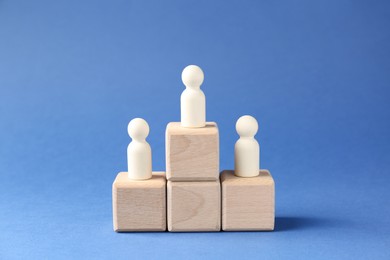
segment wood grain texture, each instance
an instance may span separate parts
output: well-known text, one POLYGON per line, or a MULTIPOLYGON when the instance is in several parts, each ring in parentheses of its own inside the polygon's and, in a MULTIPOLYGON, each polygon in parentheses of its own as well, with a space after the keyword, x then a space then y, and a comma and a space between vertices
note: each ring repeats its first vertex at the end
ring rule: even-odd
POLYGON ((167 198, 168 208, 167 212, 168 218, 168 231, 183 232, 187 231, 191 232, 200 231, 220 231, 221 227, 221 192, 219 179, 218 181, 198 182, 174 182, 168 181, 167 188, 167 198))
POLYGON ((234 176, 234 171, 229 170, 221 172, 222 200, 222 229, 225 231, 244 231, 267 230, 274 230, 275 212, 275 185, 272 177, 268 170, 260 170, 259 176, 246 178, 234 176))
POLYGON ((199 128, 182 128, 179 122, 172 122, 167 125, 166 132, 166 161, 167 179, 171 181, 214 181, 219 179, 219 131, 216 123, 212 122, 207 122, 205 127, 199 128))
POLYGON ((135 231, 166 231, 166 180, 164 172, 152 172, 152 178, 147 180, 132 180, 128 178, 128 172, 120 172, 117 176, 113 184, 112 190, 113 206, 113 220, 114 230, 118 232, 135 231))

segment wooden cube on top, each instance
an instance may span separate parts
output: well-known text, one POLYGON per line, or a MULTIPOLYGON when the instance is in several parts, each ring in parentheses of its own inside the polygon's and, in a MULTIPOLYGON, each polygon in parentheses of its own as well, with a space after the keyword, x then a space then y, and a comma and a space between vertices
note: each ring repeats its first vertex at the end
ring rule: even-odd
POLYGON ((167 125, 166 132, 166 161, 167 179, 171 181, 211 181, 219 179, 219 133, 217 125, 215 122, 207 122, 205 127, 199 128, 186 128, 181 126, 179 122, 172 122, 167 125))
POLYGON ((128 172, 120 172, 117 176, 113 184, 112 190, 113 202, 113 220, 114 230, 118 232, 135 231, 166 231, 166 180, 164 172, 153 172, 151 179, 145 180, 132 180, 128 178, 128 172))
POLYGON ((168 230, 176 232, 215 231, 220 231, 221 227, 221 199, 220 180, 215 181, 199 182, 176 182, 168 181, 167 188, 167 202, 168 206, 167 210, 168 220, 168 230))
POLYGON ((260 175, 255 177, 238 177, 234 175, 234 171, 223 171, 221 174, 222 196, 222 229, 225 231, 241 231, 264 230, 274 230, 275 212, 275 200, 274 181, 268 170, 260 170, 260 175))

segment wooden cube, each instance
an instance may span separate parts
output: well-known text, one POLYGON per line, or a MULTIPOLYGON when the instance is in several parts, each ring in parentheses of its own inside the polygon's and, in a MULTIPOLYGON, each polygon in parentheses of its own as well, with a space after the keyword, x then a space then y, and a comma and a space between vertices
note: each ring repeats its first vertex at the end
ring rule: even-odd
POLYGON ((128 178, 128 172, 120 172, 117 176, 113 184, 112 192, 113 200, 113 220, 114 230, 118 232, 135 231, 166 231, 166 180, 164 172, 153 172, 151 179, 145 180, 132 180, 128 178))
POLYGON ((228 231, 274 230, 275 210, 275 200, 274 181, 268 170, 260 170, 260 175, 255 177, 250 177, 246 178, 242 177, 238 177, 234 175, 234 171, 223 171, 221 174, 222 196, 222 230, 228 231))
POLYGON ((199 182, 176 182, 168 181, 167 187, 168 219, 168 230, 171 231, 181 232, 188 231, 192 232, 197 231, 220 231, 221 227, 221 193, 219 180, 215 181, 199 182))
POLYGON ((207 122, 205 127, 199 128, 186 128, 181 126, 179 122, 172 122, 167 125, 166 132, 166 163, 167 179, 171 181, 213 181, 219 179, 219 131, 216 123, 212 122, 207 122))

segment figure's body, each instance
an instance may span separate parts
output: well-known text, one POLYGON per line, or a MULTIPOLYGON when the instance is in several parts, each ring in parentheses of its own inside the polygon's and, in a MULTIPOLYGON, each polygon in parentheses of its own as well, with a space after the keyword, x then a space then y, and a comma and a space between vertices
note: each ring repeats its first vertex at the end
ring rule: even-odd
POLYGON ((235 143, 235 175, 242 177, 253 177, 259 175, 260 165, 260 147, 258 143, 254 137, 258 129, 258 125, 256 119, 250 116, 243 116, 238 119, 236 124, 236 128, 237 132, 240 136, 239 140, 235 143))
POLYGON ((140 118, 136 118, 131 120, 128 126, 128 131, 129 135, 132 139, 131 143, 129 144, 127 149, 128 167, 128 175, 130 179, 139 180, 143 180, 152 178, 152 159, 151 148, 147 141, 145 140, 149 133, 149 127, 146 121, 140 118))
POLYGON ((203 72, 198 66, 194 65, 189 65, 183 70, 182 75, 182 80, 186 88, 183 92, 181 96, 181 125, 184 127, 204 127, 206 124, 206 103, 205 96, 203 92, 200 87, 203 82, 204 78, 203 72))

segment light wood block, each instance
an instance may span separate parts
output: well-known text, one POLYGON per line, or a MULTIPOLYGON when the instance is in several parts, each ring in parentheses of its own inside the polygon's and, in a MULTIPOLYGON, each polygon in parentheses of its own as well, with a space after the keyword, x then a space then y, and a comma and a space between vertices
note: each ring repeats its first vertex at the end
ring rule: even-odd
POLYGON ((221 227, 221 199, 220 180, 215 181, 205 182, 176 182, 168 181, 167 187, 168 219, 168 231, 183 232, 187 231, 191 232, 200 231, 220 231, 221 227))
POLYGON ((212 122, 207 122, 205 127, 199 128, 186 128, 181 126, 179 122, 172 122, 167 125, 166 132, 166 161, 167 179, 171 181, 213 181, 219 179, 219 131, 216 123, 212 122))
POLYGON ((242 177, 238 177, 234 175, 234 171, 229 170, 221 172, 222 200, 222 229, 225 231, 244 231, 267 230, 274 230, 275 212, 275 198, 274 181, 269 171, 267 170, 260 170, 259 176, 246 178, 242 177))
POLYGON ((113 220, 114 230, 118 232, 135 231, 166 231, 166 180, 164 172, 152 172, 152 179, 142 180, 132 180, 128 178, 128 172, 120 172, 117 176, 113 184, 112 190, 113 202, 113 220))

